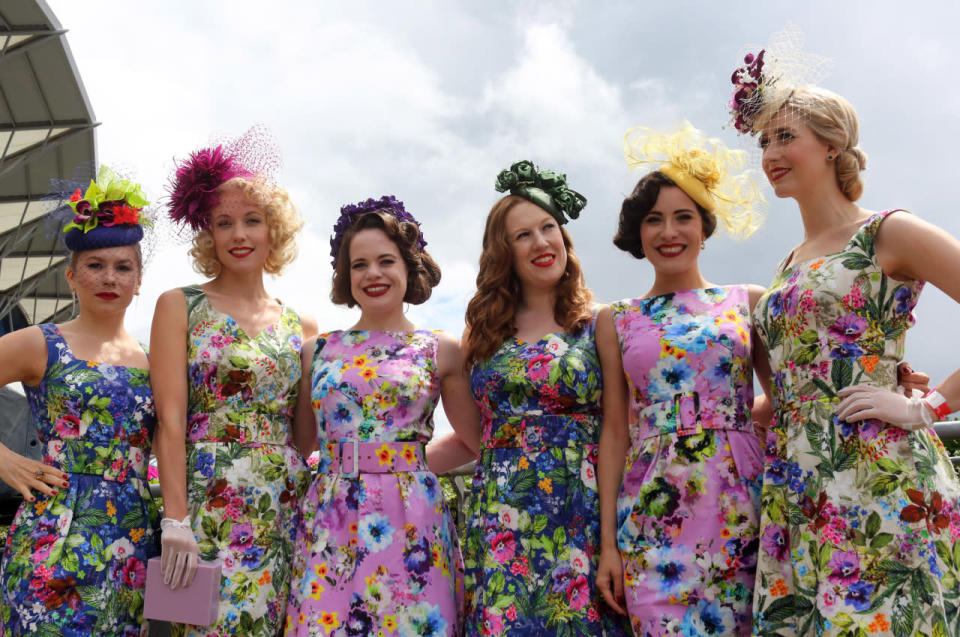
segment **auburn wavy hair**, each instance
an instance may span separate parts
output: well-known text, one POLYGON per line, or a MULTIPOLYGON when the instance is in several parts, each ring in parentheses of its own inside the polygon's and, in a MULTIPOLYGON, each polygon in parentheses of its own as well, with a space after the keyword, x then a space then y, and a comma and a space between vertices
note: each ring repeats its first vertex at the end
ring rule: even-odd
MULTIPOLYGON (((517 330, 515 318, 522 295, 521 285, 513 266, 513 256, 506 229, 506 218, 514 206, 528 200, 514 195, 507 195, 496 202, 487 217, 477 278, 477 291, 468 303, 465 320, 468 331, 465 353, 465 365, 467 369, 479 362, 488 360, 505 340, 515 335, 517 330)), ((557 285, 554 318, 565 331, 581 330, 593 317, 593 294, 586 286, 580 263, 573 250, 573 244, 566 230, 561 225, 560 230, 567 253, 566 269, 557 285)))

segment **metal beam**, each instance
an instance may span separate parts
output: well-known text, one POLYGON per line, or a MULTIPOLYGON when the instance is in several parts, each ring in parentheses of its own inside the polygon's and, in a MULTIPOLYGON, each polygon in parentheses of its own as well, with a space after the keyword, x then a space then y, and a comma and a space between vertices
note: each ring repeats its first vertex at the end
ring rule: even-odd
POLYGON ((37 121, 5 123, 0 123, 0 132, 10 132, 36 130, 44 130, 58 128, 69 128, 87 126, 91 124, 88 120, 80 119, 70 119, 68 120, 59 120, 37 121))
POLYGON ((101 125, 98 121, 80 127, 76 127, 33 146, 29 147, 0 160, 0 176, 2 176, 25 161, 38 152, 61 145, 66 140, 80 133, 82 133, 101 125))
MULTIPOLYGON (((25 53, 37 45, 53 38, 56 38, 65 33, 66 29, 58 31, 46 31, 41 34, 37 34, 30 39, 17 44, 8 48, 4 48, 0 54, 0 65, 25 53)), ((0 35, 7 35, 1 32, 0 35)))

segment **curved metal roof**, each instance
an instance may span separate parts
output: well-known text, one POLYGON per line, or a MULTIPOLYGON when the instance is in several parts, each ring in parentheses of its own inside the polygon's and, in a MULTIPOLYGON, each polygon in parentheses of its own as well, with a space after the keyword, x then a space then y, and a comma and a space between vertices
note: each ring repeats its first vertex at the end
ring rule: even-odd
POLYGON ((77 166, 96 166, 95 119, 61 26, 44 0, 4 0, 0 5, 0 320, 19 307, 29 323, 62 320, 74 313, 71 294, 63 275, 67 260, 58 238, 49 231, 42 217, 46 210, 41 199, 50 189, 50 180, 71 178, 77 166))

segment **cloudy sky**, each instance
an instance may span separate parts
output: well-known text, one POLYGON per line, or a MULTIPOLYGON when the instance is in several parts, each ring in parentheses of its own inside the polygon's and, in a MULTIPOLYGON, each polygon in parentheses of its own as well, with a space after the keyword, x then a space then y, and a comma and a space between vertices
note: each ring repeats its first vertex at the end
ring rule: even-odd
MULTIPOLYGON (((282 178, 306 220, 298 261, 282 277, 267 282, 270 290, 298 310, 316 315, 322 330, 349 326, 357 315, 330 305, 329 232, 343 203, 395 193, 421 221, 430 249, 443 268, 443 281, 427 305, 410 310, 415 323, 460 333, 465 305, 472 291, 485 215, 498 196, 492 186, 498 171, 521 157, 567 174, 570 185, 590 200, 580 219, 568 225, 596 297, 604 301, 642 295, 652 283, 652 268, 611 246, 620 202, 640 175, 627 171, 622 154, 623 132, 631 126, 675 127, 685 120, 735 146, 740 142, 725 124, 730 75, 747 45, 760 45, 791 21, 806 33, 806 50, 833 58, 835 68, 821 84, 848 97, 861 116, 861 146, 869 156, 864 208, 907 208, 958 236, 956 140, 960 139, 960 88, 955 81, 960 49, 955 30, 960 11, 954 3, 809 1, 804 3, 435 1, 408 2, 226 1, 47 0, 63 26, 97 119, 100 161, 131 168, 154 196, 161 195, 174 157, 181 157, 218 135, 240 135, 253 123, 265 123, 277 137, 285 157, 282 178)), ((776 263, 802 238, 796 204, 774 200, 765 227, 746 243, 718 236, 708 242, 701 264, 706 277, 715 283, 768 283, 776 263)), ((918 325, 908 338, 908 358, 938 380, 957 367, 960 338, 955 328, 960 307, 931 287, 920 300, 918 325)), ((129 328, 146 340, 155 297, 166 288, 198 281, 183 248, 170 247, 149 263, 143 291, 129 315, 129 328)))

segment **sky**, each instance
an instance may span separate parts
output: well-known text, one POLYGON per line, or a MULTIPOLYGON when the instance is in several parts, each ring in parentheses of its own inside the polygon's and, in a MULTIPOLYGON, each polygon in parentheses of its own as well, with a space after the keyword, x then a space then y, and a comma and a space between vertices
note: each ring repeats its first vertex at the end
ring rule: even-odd
MULTIPOLYGON (((280 183, 288 189, 305 221, 298 260, 281 276, 267 281, 268 290, 298 311, 316 316, 321 330, 349 327, 359 313, 330 304, 329 234, 343 204, 394 193, 417 218, 444 276, 431 301, 408 312, 417 325, 461 333, 465 306, 474 289, 484 220, 499 195, 492 186, 498 172, 520 158, 567 174, 569 185, 589 199, 581 217, 568 225, 589 284, 600 302, 642 296, 653 282, 652 268, 612 246, 620 203, 643 173, 628 171, 622 152, 624 131, 633 126, 674 129, 685 120, 736 148, 744 144, 726 124, 731 73, 749 46, 757 48, 790 23, 800 26, 806 38, 804 50, 833 59, 833 70, 820 84, 847 97, 858 110, 868 165, 862 207, 874 210, 904 207, 960 237, 960 220, 951 194, 958 175, 953 151, 960 136, 960 86, 954 81, 960 45, 955 33, 960 6, 950 2, 700 2, 644 3, 633 1, 579 2, 471 1, 370 2, 171 0, 160 2, 47 0, 62 25, 96 117, 99 161, 131 171, 153 197, 159 199, 177 158, 221 136, 238 136, 258 122, 272 130, 284 154, 280 183)), ((777 201, 764 183, 770 205, 764 227, 747 242, 715 235, 701 256, 701 271, 714 284, 768 283, 779 260, 803 238, 799 212, 793 200, 777 201)), ((907 359, 938 381, 956 368, 960 346, 957 304, 930 286, 920 299, 917 326, 907 336, 907 359)), ((199 282, 183 246, 168 242, 147 265, 141 295, 128 312, 128 329, 146 342, 155 298, 167 288, 199 282)))

